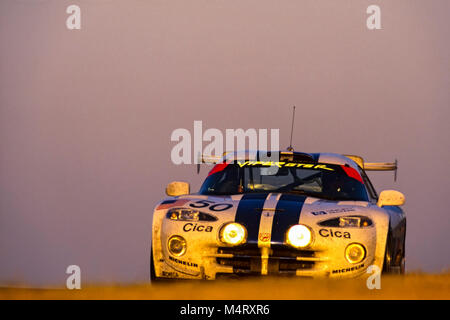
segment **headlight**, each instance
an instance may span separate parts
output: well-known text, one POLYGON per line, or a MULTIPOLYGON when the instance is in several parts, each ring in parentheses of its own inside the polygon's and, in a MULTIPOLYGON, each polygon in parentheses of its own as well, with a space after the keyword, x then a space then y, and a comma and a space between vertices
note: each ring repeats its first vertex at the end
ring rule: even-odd
POLYGON ((221 228, 219 235, 220 240, 225 243, 229 245, 238 245, 246 242, 247 235, 247 231, 245 227, 238 223, 236 223, 232 222, 225 225, 221 228))
POLYGON ((363 216, 344 216, 346 217, 342 217, 330 219, 317 223, 321 226, 330 227, 342 227, 347 228, 349 227, 362 228, 371 226, 373 224, 372 220, 367 217, 363 216))
POLYGON ((355 264, 360 262, 364 260, 366 253, 366 251, 363 245, 357 243, 353 243, 349 245, 348 245, 345 251, 345 258, 346 258, 348 262, 355 264))
POLYGON ((166 217, 170 219, 170 220, 189 221, 215 221, 218 219, 217 218, 211 215, 201 212, 197 210, 186 208, 171 208, 167 213, 166 217))
POLYGON ((183 237, 179 236, 176 235, 171 237, 168 242, 168 248, 171 254, 177 256, 182 256, 186 251, 186 241, 183 237))
POLYGON ((340 217, 339 220, 339 227, 360 227, 361 225, 361 218, 359 217, 340 217))
POLYGON ((309 246, 312 241, 312 234, 309 228, 303 225, 293 225, 288 231, 286 237, 287 243, 292 246, 296 248, 303 248, 309 246))

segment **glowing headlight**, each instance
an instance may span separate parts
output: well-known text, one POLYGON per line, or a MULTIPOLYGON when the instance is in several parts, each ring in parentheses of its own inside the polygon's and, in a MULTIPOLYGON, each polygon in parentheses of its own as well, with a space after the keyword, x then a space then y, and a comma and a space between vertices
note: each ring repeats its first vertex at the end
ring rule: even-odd
POLYGON ((312 234, 309 228, 303 225, 294 225, 288 230, 286 239, 288 244, 296 248, 303 248, 308 246, 312 241, 312 234))
POLYGON ((361 218, 359 217, 353 217, 349 216, 351 217, 340 217, 339 220, 339 227, 360 227, 361 225, 361 218))
POLYGON ((337 218, 330 219, 317 223, 321 226, 330 227, 355 228, 362 228, 369 227, 373 225, 373 221, 369 218, 365 216, 356 215, 354 216, 345 216, 337 218))
POLYGON ((186 251, 186 241, 183 237, 179 236, 176 235, 171 237, 168 242, 168 248, 171 254, 177 256, 182 256, 186 251))
POLYGON ((215 221, 218 219, 217 218, 209 214, 204 213, 197 210, 192 209, 188 208, 173 208, 168 211, 166 216, 171 220, 186 221, 215 221))
POLYGON ((348 262, 353 263, 353 264, 361 262, 365 258, 366 252, 366 251, 363 245, 357 243, 353 243, 349 245, 348 245, 345 251, 345 258, 346 258, 348 262))
POLYGON ((244 243, 245 243, 247 236, 247 231, 244 226, 238 223, 229 223, 222 227, 220 231, 220 235, 219 236, 221 241, 227 244, 232 245, 238 245, 244 243))
POLYGON ((175 208, 170 210, 167 214, 168 218, 172 220, 193 221, 198 221, 199 219, 199 211, 195 210, 188 209, 182 208, 175 208))

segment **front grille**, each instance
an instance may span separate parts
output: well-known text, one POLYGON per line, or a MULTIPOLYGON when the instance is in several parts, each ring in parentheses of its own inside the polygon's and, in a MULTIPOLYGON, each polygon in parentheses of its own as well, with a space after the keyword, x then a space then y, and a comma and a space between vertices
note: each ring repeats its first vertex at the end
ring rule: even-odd
MULTIPOLYGON (((297 270, 304 270, 313 269, 315 262, 313 261, 307 261, 297 260, 297 257, 308 258, 315 258, 315 251, 299 250, 286 246, 277 245, 270 248, 268 263, 268 274, 295 274, 297 270)), ((254 245, 242 245, 244 246, 232 247, 218 247, 218 254, 232 254, 232 257, 217 257, 217 263, 224 266, 229 266, 233 267, 233 273, 240 274, 260 274, 262 265, 261 258, 261 249, 254 245)))

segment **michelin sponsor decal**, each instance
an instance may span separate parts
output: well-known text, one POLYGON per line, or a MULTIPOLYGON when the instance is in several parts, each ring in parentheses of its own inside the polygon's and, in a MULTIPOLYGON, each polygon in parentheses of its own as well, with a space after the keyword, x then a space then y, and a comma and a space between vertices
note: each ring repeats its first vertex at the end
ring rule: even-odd
POLYGON ((197 268, 198 266, 198 264, 184 261, 178 259, 173 257, 169 256, 169 260, 170 260, 176 263, 190 267, 194 267, 197 268))
POLYGON ((332 271, 332 274, 337 274, 351 272, 358 270, 364 267, 364 264, 360 264, 362 265, 355 266, 355 267, 339 269, 335 270, 332 271))

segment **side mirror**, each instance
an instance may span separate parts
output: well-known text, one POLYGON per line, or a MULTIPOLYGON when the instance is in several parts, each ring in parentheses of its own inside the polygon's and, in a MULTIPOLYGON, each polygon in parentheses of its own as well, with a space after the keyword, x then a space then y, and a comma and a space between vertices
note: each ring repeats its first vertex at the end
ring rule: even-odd
POLYGON ((190 193, 190 187, 189 183, 180 181, 175 181, 170 183, 169 183, 166 188, 166 194, 169 196, 176 196, 185 195, 190 193))
POLYGON ((401 192, 393 190, 386 190, 382 191, 379 197, 377 204, 379 207, 388 206, 400 206, 404 204, 405 202, 405 197, 401 192))

